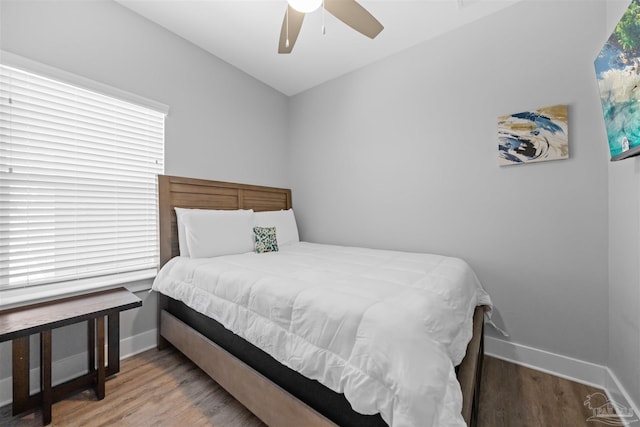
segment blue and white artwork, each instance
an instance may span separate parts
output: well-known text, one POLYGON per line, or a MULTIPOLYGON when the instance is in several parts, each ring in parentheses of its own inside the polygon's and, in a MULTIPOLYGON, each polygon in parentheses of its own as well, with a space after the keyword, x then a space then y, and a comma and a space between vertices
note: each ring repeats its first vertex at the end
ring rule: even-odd
POLYGON ((499 165, 511 165, 563 159, 567 159, 569 154, 568 133, 568 105, 557 105, 536 110, 502 116, 498 118, 498 133, 499 165))
POLYGON ((633 0, 600 52, 594 63, 608 140, 610 153, 612 159, 625 157, 633 152, 640 152, 636 147, 640 147, 640 0, 633 0))

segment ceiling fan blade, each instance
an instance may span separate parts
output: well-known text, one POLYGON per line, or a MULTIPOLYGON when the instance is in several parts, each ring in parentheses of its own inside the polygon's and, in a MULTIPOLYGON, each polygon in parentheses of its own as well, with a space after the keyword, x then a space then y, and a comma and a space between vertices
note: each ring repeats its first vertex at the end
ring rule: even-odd
POLYGON ((376 37, 384 28, 382 24, 358 3, 354 0, 324 0, 324 8, 336 17, 355 30, 372 39, 376 37))
POLYGON ((287 54, 291 53, 296 41, 302 25, 306 13, 299 12, 288 5, 287 11, 283 20, 279 42, 278 49, 278 53, 283 54, 287 54), (289 42, 287 47, 287 37, 289 42))

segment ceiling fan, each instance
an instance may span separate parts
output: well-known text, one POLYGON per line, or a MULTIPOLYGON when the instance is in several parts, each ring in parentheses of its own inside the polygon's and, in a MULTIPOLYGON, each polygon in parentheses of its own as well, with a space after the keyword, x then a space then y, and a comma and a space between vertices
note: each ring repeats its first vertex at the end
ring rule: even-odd
POLYGON ((283 54, 291 53, 297 39, 306 13, 312 12, 322 7, 327 11, 355 30, 372 39, 376 37, 384 28, 380 22, 358 3, 354 0, 288 0, 288 5, 282 25, 278 48, 278 53, 283 54))

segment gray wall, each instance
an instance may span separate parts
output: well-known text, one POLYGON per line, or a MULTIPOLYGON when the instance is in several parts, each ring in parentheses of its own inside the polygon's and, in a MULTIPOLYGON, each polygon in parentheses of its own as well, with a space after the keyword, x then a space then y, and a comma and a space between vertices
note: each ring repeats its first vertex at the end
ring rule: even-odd
MULTIPOLYGON (((170 109, 166 122, 166 174, 279 186, 286 186, 285 163, 287 112, 287 97, 169 32, 111 1, 12 1, 2 0, 0 4, 0 49, 169 105, 170 109)), ((156 312, 155 296, 141 291, 138 295, 144 300, 144 307, 122 314, 121 335, 122 339, 154 329, 156 312)), ((54 336, 54 359, 59 360, 84 350, 84 325, 60 329, 54 336)), ((10 345, 4 342, 0 347, 0 360, 10 360, 10 345)), ((3 362, 0 366, 0 379, 10 377, 10 365, 3 362)))
POLYGON ((497 323, 505 328, 514 342, 600 364, 607 362, 608 327, 607 178, 608 149, 602 137, 602 118, 592 63, 603 42, 605 4, 601 2, 521 2, 482 20, 296 96, 290 101, 289 162, 296 212, 303 240, 450 254, 464 258, 472 265, 495 302, 497 323), (497 116, 563 103, 569 104, 570 159, 529 165, 501 167, 497 165, 497 116))
MULTIPOLYGON (((636 405, 640 405, 640 185, 640 157, 617 162, 612 162, 609 166, 609 325, 609 367, 619 380, 636 405)), ((608 0, 606 34, 610 34, 629 4, 629 0, 617 1, 608 0)), ((606 140, 604 125, 600 137, 606 140)), ((620 397, 613 396, 621 401, 620 397)))

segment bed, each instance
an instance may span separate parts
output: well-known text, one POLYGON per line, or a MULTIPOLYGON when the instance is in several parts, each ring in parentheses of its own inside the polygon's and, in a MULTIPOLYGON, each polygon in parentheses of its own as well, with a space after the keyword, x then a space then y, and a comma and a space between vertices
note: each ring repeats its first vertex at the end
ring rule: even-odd
MULTIPOLYGON (((334 392, 317 381, 311 380, 282 364, 265 352, 228 330, 223 325, 180 301, 159 293, 159 348, 171 344, 193 361, 239 401, 268 425, 277 426, 299 425, 318 426, 387 426, 380 415, 363 415, 353 410, 343 394, 334 392)), ((158 177, 159 201, 160 249, 161 267, 179 254, 175 208, 222 209, 226 210, 249 209, 256 211, 274 211, 292 208, 291 191, 287 189, 212 181, 162 175, 158 177)), ((483 352, 483 314, 486 307, 478 306, 473 313, 473 334, 462 360, 455 370, 462 394, 462 415, 466 424, 472 426, 476 423, 483 352)))

